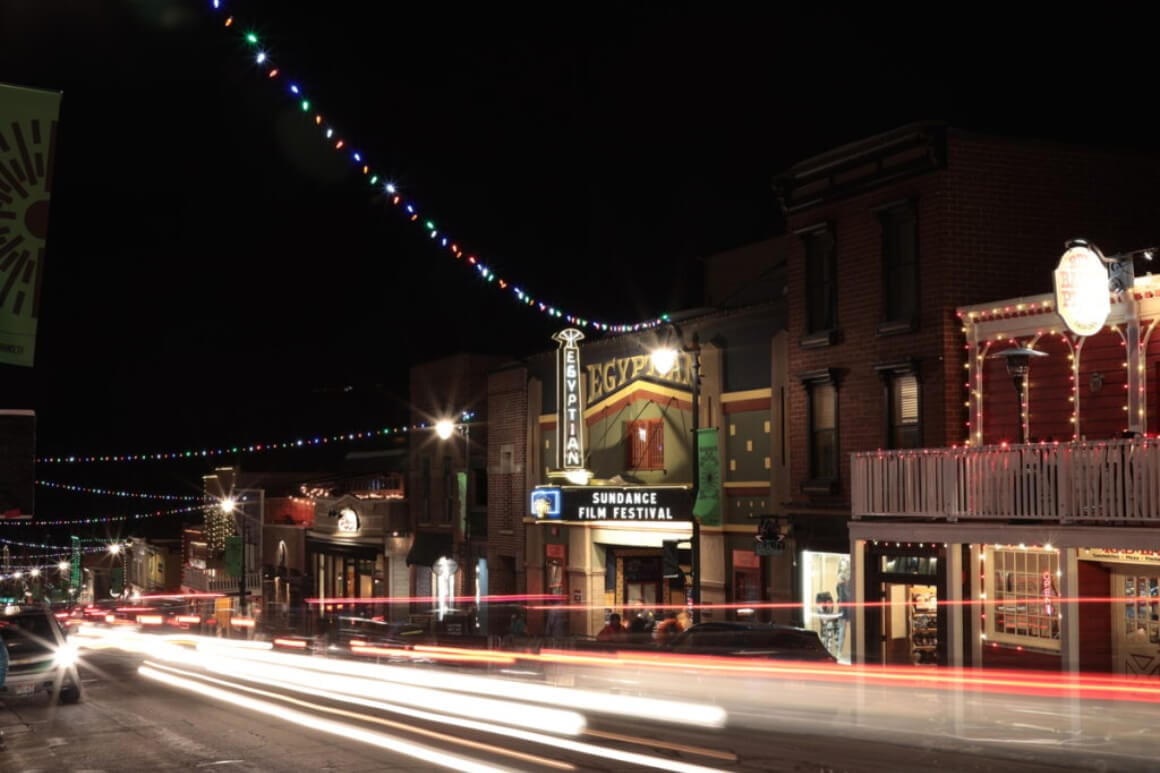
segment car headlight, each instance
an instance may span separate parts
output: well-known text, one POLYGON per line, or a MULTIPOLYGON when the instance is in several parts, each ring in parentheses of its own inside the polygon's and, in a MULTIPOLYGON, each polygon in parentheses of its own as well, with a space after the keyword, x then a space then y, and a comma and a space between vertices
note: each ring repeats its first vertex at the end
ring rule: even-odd
POLYGON ((62 668, 68 668, 76 665, 78 658, 77 648, 72 643, 65 643, 60 646, 54 654, 54 666, 62 668))

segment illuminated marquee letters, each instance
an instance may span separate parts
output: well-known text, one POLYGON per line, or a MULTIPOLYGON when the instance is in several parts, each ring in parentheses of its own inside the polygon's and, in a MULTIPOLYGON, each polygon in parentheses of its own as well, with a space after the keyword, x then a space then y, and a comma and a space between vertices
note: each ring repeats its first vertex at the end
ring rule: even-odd
POLYGON ((583 432, 584 421, 582 400, 580 355, 578 342, 584 338, 583 332, 573 327, 559 332, 552 337, 560 344, 557 357, 558 367, 558 456, 559 468, 565 470, 583 470, 585 454, 583 432))

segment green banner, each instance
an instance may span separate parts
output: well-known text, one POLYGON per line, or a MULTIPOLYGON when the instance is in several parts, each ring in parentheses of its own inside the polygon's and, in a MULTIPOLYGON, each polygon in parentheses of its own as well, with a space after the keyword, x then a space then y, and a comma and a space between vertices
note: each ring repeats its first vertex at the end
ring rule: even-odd
POLYGON ((456 480, 458 492, 458 497, 460 505, 459 522, 461 533, 467 534, 467 523, 469 507, 469 503, 467 498, 468 492, 468 472, 456 473, 456 480))
POLYGON ((242 571, 242 539, 239 535, 225 537, 225 545, 224 558, 227 571, 230 577, 236 578, 240 578, 242 571))
POLYGON ((717 526, 721 524, 720 502, 721 498, 721 484, 718 448, 718 431, 715 427, 696 430, 696 441, 698 457, 698 479, 697 497, 693 507, 693 515, 704 525, 717 526))

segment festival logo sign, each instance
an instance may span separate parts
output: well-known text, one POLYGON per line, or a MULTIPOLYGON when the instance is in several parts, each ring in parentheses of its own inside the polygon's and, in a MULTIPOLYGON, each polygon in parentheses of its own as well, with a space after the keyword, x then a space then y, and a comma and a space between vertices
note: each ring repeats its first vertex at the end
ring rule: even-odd
POLYGON ((567 486, 563 487, 543 486, 533 490, 531 496, 531 510, 537 521, 588 522, 597 521, 660 522, 690 521, 691 490, 684 486, 626 486, 620 487, 598 486, 567 486))
POLYGON ((36 90, 0 84, 0 114, 4 119, 0 126, 0 364, 33 367, 41 285, 43 274, 60 93, 36 90))

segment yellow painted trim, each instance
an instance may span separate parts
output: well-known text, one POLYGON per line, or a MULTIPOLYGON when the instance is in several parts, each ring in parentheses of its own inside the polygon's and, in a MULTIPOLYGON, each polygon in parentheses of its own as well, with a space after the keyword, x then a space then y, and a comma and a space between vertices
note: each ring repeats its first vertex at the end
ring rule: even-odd
POLYGON ((772 398, 772 388, 764 388, 760 389, 750 390, 728 393, 723 393, 720 397, 721 403, 735 402, 763 398, 772 398))
POLYGON ((736 481, 727 481, 722 484, 726 488, 742 488, 765 487, 771 487, 770 481, 767 480, 763 481, 748 482, 736 481))
POLYGON ((585 409, 584 415, 586 419, 602 410, 608 405, 631 397, 636 391, 647 390, 668 398, 690 400, 690 394, 689 390, 683 390, 649 382, 638 382, 632 387, 627 387, 614 393, 585 409))

